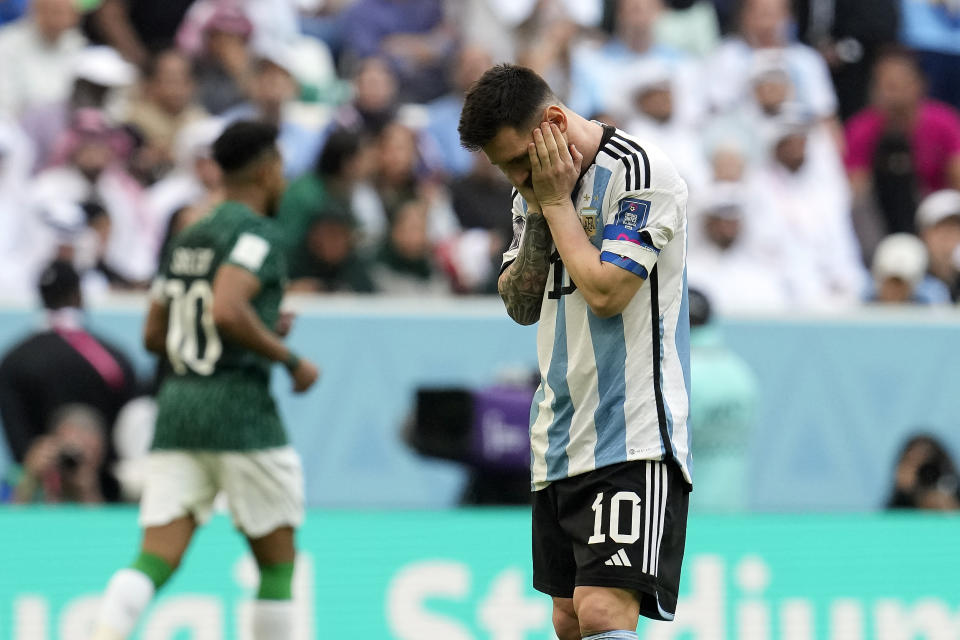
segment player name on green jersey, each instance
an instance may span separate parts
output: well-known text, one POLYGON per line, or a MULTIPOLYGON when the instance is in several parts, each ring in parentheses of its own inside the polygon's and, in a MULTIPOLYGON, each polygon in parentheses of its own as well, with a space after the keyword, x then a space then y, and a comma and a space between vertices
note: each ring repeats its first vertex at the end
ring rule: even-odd
POLYGON ((173 250, 171 258, 170 269, 171 274, 178 276, 189 276, 198 277, 208 275, 215 256, 215 250, 207 248, 199 248, 195 249, 184 247, 180 247, 173 250))

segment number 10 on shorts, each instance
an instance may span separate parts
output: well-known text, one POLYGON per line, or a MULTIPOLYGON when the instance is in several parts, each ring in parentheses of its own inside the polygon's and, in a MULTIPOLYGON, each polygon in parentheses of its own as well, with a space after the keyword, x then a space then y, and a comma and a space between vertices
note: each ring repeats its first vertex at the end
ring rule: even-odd
MULTIPOLYGON (((640 511, 640 497, 633 491, 621 491, 614 494, 609 501, 609 509, 608 534, 612 541, 621 544, 632 544, 640 538, 640 528, 641 524, 640 511), (630 509, 630 518, 629 533, 624 533, 621 529, 621 509, 630 509)), ((606 535, 603 531, 604 519, 604 493, 599 491, 592 506, 594 514, 594 526, 593 533, 588 540, 588 544, 606 543, 606 535)))

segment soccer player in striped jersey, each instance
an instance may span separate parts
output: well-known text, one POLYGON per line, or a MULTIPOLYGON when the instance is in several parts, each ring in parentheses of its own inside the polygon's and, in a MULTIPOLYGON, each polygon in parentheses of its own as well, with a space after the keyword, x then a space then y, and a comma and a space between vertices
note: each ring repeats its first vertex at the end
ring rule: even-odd
POLYGON ((275 126, 241 121, 230 125, 212 146, 215 159, 223 170, 227 199, 210 214, 178 235, 164 259, 153 287, 144 335, 146 349, 167 357, 172 368, 157 394, 158 414, 140 510, 140 523, 144 530, 140 553, 130 567, 114 573, 104 595, 93 640, 122 640, 129 637, 146 606, 176 569, 197 527, 209 518, 217 492, 224 492, 235 524, 247 539, 260 571, 260 584, 252 616, 252 640, 289 640, 293 631, 291 584, 295 552, 293 531, 303 520, 303 480, 299 458, 290 445, 269 390, 271 365, 278 361, 288 368, 295 392, 304 392, 315 383, 319 372, 311 362, 297 357, 281 340, 290 326, 278 313, 286 281, 286 262, 279 236, 272 219, 285 186, 275 126))
POLYGON ((499 65, 488 70, 467 92, 458 131, 465 148, 482 151, 515 186, 512 208, 515 237, 504 257, 498 288, 511 318, 523 325, 539 322, 537 343, 541 380, 531 410, 534 587, 553 597, 555 628, 559 639, 635 639, 639 615, 671 621, 675 611, 685 536, 691 462, 687 419, 689 403, 689 325, 685 279, 687 187, 666 155, 654 146, 617 129, 588 120, 566 108, 537 73, 519 66, 499 65))

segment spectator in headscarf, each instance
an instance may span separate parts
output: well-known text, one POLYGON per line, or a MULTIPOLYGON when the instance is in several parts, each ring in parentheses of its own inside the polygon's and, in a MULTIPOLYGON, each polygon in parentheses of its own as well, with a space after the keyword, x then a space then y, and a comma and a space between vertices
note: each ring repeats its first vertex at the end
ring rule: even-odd
POLYGON ((144 283, 153 275, 156 264, 150 241, 151 224, 146 212, 143 189, 125 168, 124 163, 130 151, 131 143, 129 137, 121 130, 109 125, 102 113, 92 110, 80 110, 74 117, 74 124, 60 142, 54 158, 55 166, 40 173, 33 181, 31 190, 39 209, 46 202, 62 200, 75 203, 90 201, 99 203, 106 211, 112 225, 105 262, 119 277, 130 283, 144 283))
POLYGON ((219 115, 227 110, 244 102, 253 73, 253 61, 249 46, 253 31, 253 24, 241 8, 233 4, 221 4, 206 20, 202 29, 202 48, 197 56, 195 67, 198 90, 198 100, 210 114, 219 115))
POLYGON ((792 39, 790 34, 791 8, 789 0, 744 0, 740 3, 738 33, 727 38, 709 58, 705 76, 712 80, 708 85, 709 97, 713 107, 721 112, 735 107, 749 96, 750 71, 756 53, 772 50, 780 53, 797 88, 796 100, 802 103, 815 119, 826 121, 836 133, 840 130, 836 117, 837 101, 826 63, 817 51, 792 39))
POLYGON ((699 70, 691 56, 656 41, 655 25, 663 9, 663 0, 617 0, 613 4, 616 13, 610 37, 598 47, 589 41, 575 45, 571 52, 571 88, 568 102, 571 109, 593 116, 599 113, 609 113, 624 103, 627 91, 623 81, 639 73, 653 62, 668 67, 673 93, 676 97, 676 118, 689 126, 699 123, 705 112, 706 105, 699 70))
POLYGON ((69 94, 62 100, 37 106, 21 116, 22 127, 36 146, 35 165, 36 170, 47 168, 54 159, 55 148, 71 125, 78 110, 93 109, 106 113, 114 107, 114 100, 121 89, 131 86, 136 80, 137 70, 123 59, 115 50, 104 46, 84 48, 71 59, 69 67, 73 79, 69 94))
POLYGON ((860 301, 866 282, 866 275, 851 216, 849 187, 832 157, 817 153, 818 148, 810 143, 818 122, 798 104, 787 108, 761 132, 768 144, 767 158, 752 172, 749 182, 749 197, 756 212, 752 219, 764 228, 763 237, 769 243, 764 253, 777 256, 789 278, 792 303, 801 308, 841 307, 860 301))
POLYGON ((688 276, 691 287, 695 287, 712 301, 711 306, 721 313, 768 311, 779 311, 789 307, 788 279, 776 255, 763 255, 763 243, 758 241, 757 221, 752 219, 743 184, 719 182, 707 185, 693 206, 689 223, 690 250, 688 254, 688 276))

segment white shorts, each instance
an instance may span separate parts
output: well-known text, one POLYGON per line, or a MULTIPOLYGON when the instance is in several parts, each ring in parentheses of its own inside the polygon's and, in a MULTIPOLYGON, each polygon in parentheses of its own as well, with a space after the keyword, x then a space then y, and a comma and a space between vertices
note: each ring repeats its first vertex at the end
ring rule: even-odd
POLYGON ((259 538, 283 526, 299 527, 304 519, 304 481, 299 457, 291 446, 244 452, 217 452, 174 450, 153 451, 149 454, 145 486, 140 505, 139 523, 142 528, 165 525, 190 513, 199 525, 210 519, 216 497, 222 490, 236 527, 249 538, 259 538))

